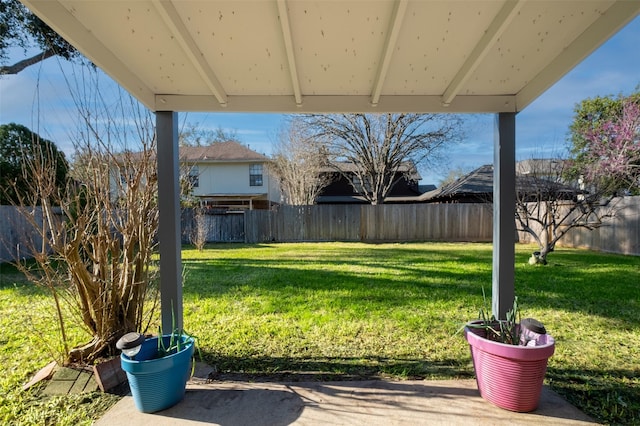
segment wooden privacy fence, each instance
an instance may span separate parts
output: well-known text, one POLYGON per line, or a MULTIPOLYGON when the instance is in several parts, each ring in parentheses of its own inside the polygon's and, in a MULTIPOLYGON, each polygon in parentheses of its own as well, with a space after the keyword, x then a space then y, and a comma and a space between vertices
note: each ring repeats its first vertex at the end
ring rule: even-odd
POLYGON ((40 248, 42 244, 42 239, 25 216, 26 213, 32 216, 38 224, 42 224, 42 212, 39 207, 29 208, 23 212, 13 206, 0 205, 0 263, 12 261, 25 258, 32 258, 32 247, 40 248))
POLYGON ((395 204, 378 206, 364 205, 282 206, 276 211, 253 210, 245 212, 245 242, 252 243, 275 241, 285 242, 306 241, 362 241, 369 242, 392 241, 492 241, 492 215, 490 206, 482 204, 395 204))
MULTIPOLYGON (((232 214, 203 215, 200 221, 206 228, 206 241, 211 242, 242 242, 253 243, 277 241, 284 242, 307 241, 359 241, 370 242, 393 241, 456 241, 487 242, 492 240, 492 213, 490 204, 395 204, 378 206, 362 205, 327 205, 298 207, 292 206, 282 206, 276 211, 255 210, 232 214)), ((617 217, 602 227, 591 231, 584 229, 572 229, 558 245, 635 255, 640 255, 640 196, 617 199, 617 217)), ((22 257, 29 256, 28 247, 41 245, 36 232, 14 206, 0 206, 0 262, 12 261, 18 256, 22 257)), ((183 242, 188 243, 195 223, 192 213, 184 212, 182 220, 183 242)), ((530 240, 527 234, 520 233, 520 241, 526 242, 530 240)), ((37 208, 30 211, 37 217, 40 213, 37 208)))
POLYGON ((196 238, 202 238, 207 242, 245 242, 245 220, 243 212, 239 212, 208 214, 209 213, 195 215, 192 209, 186 209, 182 211, 182 222, 181 226, 183 243, 194 243, 196 238))
MULTIPOLYGON (((607 208, 615 212, 615 217, 600 227, 593 230, 582 228, 575 228, 569 231, 559 242, 559 246, 579 248, 586 248, 599 251, 635 255, 640 255, 640 196, 615 198, 607 208)), ((519 236, 521 242, 533 242, 532 238, 527 234, 520 231, 519 236)))

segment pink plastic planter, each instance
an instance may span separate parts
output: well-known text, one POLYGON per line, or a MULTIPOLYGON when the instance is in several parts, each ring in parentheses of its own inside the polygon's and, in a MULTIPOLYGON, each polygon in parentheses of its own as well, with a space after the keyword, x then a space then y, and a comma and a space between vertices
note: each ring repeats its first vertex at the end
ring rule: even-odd
POLYGON ((470 348, 476 375, 477 385, 482 397, 500 408, 520 412, 527 412, 535 410, 538 406, 548 359, 554 353, 555 341, 550 335, 543 335, 539 346, 531 347, 504 344, 492 341, 478 335, 484 330, 465 327, 464 332, 470 348))

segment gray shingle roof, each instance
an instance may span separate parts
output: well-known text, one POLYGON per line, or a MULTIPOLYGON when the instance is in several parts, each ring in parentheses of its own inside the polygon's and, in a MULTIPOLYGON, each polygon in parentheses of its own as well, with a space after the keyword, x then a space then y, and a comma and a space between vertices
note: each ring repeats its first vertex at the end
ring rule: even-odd
MULTIPOLYGON (((484 165, 453 182, 441 188, 422 194, 419 198, 420 201, 452 200, 465 197, 474 199, 488 201, 493 197, 493 165, 484 165)), ((565 199, 569 199, 582 192, 578 189, 560 182, 555 182, 544 177, 539 177, 531 175, 516 175, 516 185, 518 193, 524 196, 529 195, 535 197, 551 197, 565 199)))
POLYGON ((270 159, 264 155, 254 151, 238 142, 234 141, 229 141, 225 142, 216 142, 208 146, 190 147, 180 147, 179 151, 180 155, 180 161, 193 162, 214 161, 267 161, 270 159))
POLYGON ((493 165, 484 165, 453 182, 440 188, 424 193, 419 197, 420 201, 425 201, 434 199, 453 198, 461 194, 480 196, 487 194, 492 194, 493 190, 493 165))
POLYGON ((441 188, 442 195, 452 195, 458 193, 478 194, 491 193, 493 190, 493 165, 484 165, 455 181, 441 188))

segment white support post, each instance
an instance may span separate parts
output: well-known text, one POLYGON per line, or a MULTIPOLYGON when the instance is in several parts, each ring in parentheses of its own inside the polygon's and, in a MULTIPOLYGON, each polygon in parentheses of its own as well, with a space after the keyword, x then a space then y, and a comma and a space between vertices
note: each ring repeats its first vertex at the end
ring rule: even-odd
POLYGON ((515 295, 515 242, 516 238, 515 217, 516 190, 515 175, 515 113, 498 113, 496 119, 494 141, 493 213, 493 263, 492 286, 492 310, 497 319, 505 319, 507 311, 511 309, 515 295))
POLYGON ((170 333, 174 328, 183 329, 183 311, 181 261, 181 233, 180 210, 178 134, 178 113, 171 111, 158 111, 156 115, 157 155, 159 223, 158 235, 159 241, 160 265, 161 319, 163 333, 170 333))

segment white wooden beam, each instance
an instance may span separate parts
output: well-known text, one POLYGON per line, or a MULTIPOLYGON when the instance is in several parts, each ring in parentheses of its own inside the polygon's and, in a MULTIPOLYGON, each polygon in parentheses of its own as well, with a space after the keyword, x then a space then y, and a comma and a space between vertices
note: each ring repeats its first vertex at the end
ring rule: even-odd
POLYGON ((292 86, 296 105, 301 106, 302 104, 302 98, 301 91, 297 69, 294 52, 290 24, 287 7, 286 0, 277 0, 277 3, 279 15, 279 19, 285 47, 292 86))
MULTIPOLYGON (((219 104, 223 107, 227 104, 227 95, 222 85, 209 65, 197 45, 193 39, 184 23, 181 19, 171 0, 152 0, 155 7, 170 31, 173 35, 211 92, 216 98, 219 104)), ((158 106, 156 109, 160 110, 163 106, 158 106)))
POLYGON ((445 106, 449 105, 457 95, 490 50, 520 10, 525 0, 514 1, 510 0, 504 3, 504 4, 474 48, 462 66, 458 71, 443 94, 442 101, 445 106))
POLYGON ((441 95, 381 95, 376 106, 372 105, 370 96, 364 95, 357 96, 323 95, 305 95, 303 104, 297 104, 292 96, 280 95, 229 95, 227 105, 222 108, 213 96, 182 95, 163 94, 156 96, 156 104, 159 110, 165 109, 188 112, 261 112, 284 113, 313 113, 402 112, 429 113, 440 112, 463 113, 482 113, 515 112, 515 96, 508 95, 504 96, 483 95, 471 96, 457 96, 448 107, 442 106, 441 95))
POLYGON ((155 106, 155 95, 151 89, 130 70, 128 66, 124 63, 97 38, 90 29, 86 28, 62 3, 56 0, 43 1, 31 0, 21 0, 24 5, 72 45, 94 64, 101 69, 148 108, 153 110, 155 106))
POLYGON ((406 11, 408 2, 407 0, 400 0, 395 3, 389 27, 387 31, 387 35, 378 68, 376 77, 371 96, 371 106, 377 106, 379 101, 393 53, 406 11))

